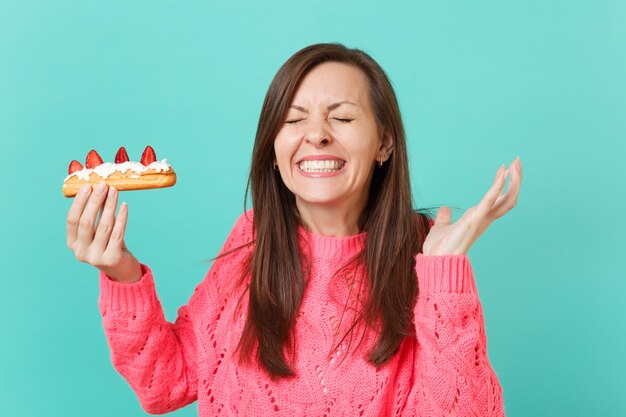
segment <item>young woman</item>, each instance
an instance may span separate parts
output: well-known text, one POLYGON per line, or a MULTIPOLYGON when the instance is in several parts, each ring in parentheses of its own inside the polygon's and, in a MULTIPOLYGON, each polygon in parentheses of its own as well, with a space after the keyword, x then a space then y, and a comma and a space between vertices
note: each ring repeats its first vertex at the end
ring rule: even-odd
POLYGON ((315 44, 302 49, 284 63, 270 85, 261 112, 254 148, 249 182, 253 207, 239 217, 218 257, 185 306, 180 308, 175 323, 165 321, 149 266, 139 262, 124 245, 124 234, 128 211, 123 203, 116 216, 117 190, 103 186, 93 192, 88 188, 75 197, 67 218, 67 243, 78 259, 100 269, 100 309, 115 368, 127 379, 147 413, 166 413, 198 400, 199 415, 286 416, 504 416, 501 387, 488 359, 483 316, 467 251, 491 223, 515 206, 521 183, 521 162, 517 159, 497 171, 494 183, 480 201, 453 224, 449 207, 440 207, 434 222, 412 207, 405 134, 395 94, 382 68, 365 52, 338 44, 315 44), (511 180, 507 193, 502 193, 509 172, 511 180), (94 221, 101 210, 98 226, 94 221))

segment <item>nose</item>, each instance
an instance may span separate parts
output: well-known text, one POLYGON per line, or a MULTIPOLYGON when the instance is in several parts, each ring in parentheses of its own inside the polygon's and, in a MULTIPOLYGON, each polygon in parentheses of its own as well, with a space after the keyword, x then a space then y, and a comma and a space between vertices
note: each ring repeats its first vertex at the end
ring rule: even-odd
POLYGON ((329 144, 331 141, 331 137, 326 128, 323 121, 319 121, 321 122, 311 123, 307 132, 305 136, 305 141, 317 147, 320 147, 329 144))

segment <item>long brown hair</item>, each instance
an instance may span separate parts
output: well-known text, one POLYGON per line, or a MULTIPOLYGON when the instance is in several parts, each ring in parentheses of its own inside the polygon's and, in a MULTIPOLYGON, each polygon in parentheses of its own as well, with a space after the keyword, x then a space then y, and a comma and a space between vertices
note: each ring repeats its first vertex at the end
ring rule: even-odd
POLYGON ((367 273, 367 294, 361 316, 370 327, 377 329, 379 336, 367 359, 376 366, 386 363, 396 352, 403 338, 412 333, 413 310, 418 292, 413 257, 422 250, 423 242, 429 230, 429 216, 413 210, 405 135, 398 104, 392 85, 382 68, 365 52, 336 43, 320 43, 303 48, 288 59, 277 72, 266 94, 259 119, 246 194, 251 190, 255 246, 244 266, 245 273, 251 278, 248 290, 249 302, 247 318, 238 348, 241 360, 249 360, 254 356, 272 377, 287 377, 296 375, 286 359, 286 353, 295 351, 294 324, 306 285, 309 269, 299 247, 298 227, 300 222, 294 196, 283 183, 279 173, 273 168, 275 139, 285 119, 288 108, 301 80, 314 66, 330 61, 348 64, 360 69, 368 79, 370 99, 379 127, 393 138, 393 152, 387 162, 375 168, 366 206, 359 220, 360 230, 367 232, 365 249, 359 258, 367 273))

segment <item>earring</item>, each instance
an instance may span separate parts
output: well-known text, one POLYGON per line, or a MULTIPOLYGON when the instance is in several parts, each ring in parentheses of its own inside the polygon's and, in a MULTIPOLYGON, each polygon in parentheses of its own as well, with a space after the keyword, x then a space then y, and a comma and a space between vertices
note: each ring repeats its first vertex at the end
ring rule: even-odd
POLYGON ((389 152, 386 152, 383 157, 382 155, 381 158, 379 161, 379 166, 382 166, 384 161, 386 161, 388 158, 390 154, 389 152))

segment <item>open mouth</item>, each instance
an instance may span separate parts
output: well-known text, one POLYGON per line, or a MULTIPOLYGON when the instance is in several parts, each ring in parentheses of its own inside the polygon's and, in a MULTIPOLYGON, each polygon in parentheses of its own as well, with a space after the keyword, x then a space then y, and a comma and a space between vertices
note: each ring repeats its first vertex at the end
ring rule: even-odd
POLYGON ((336 172, 342 169, 346 162, 342 160, 306 160, 300 162, 297 164, 301 171, 308 173, 327 173, 336 172))

